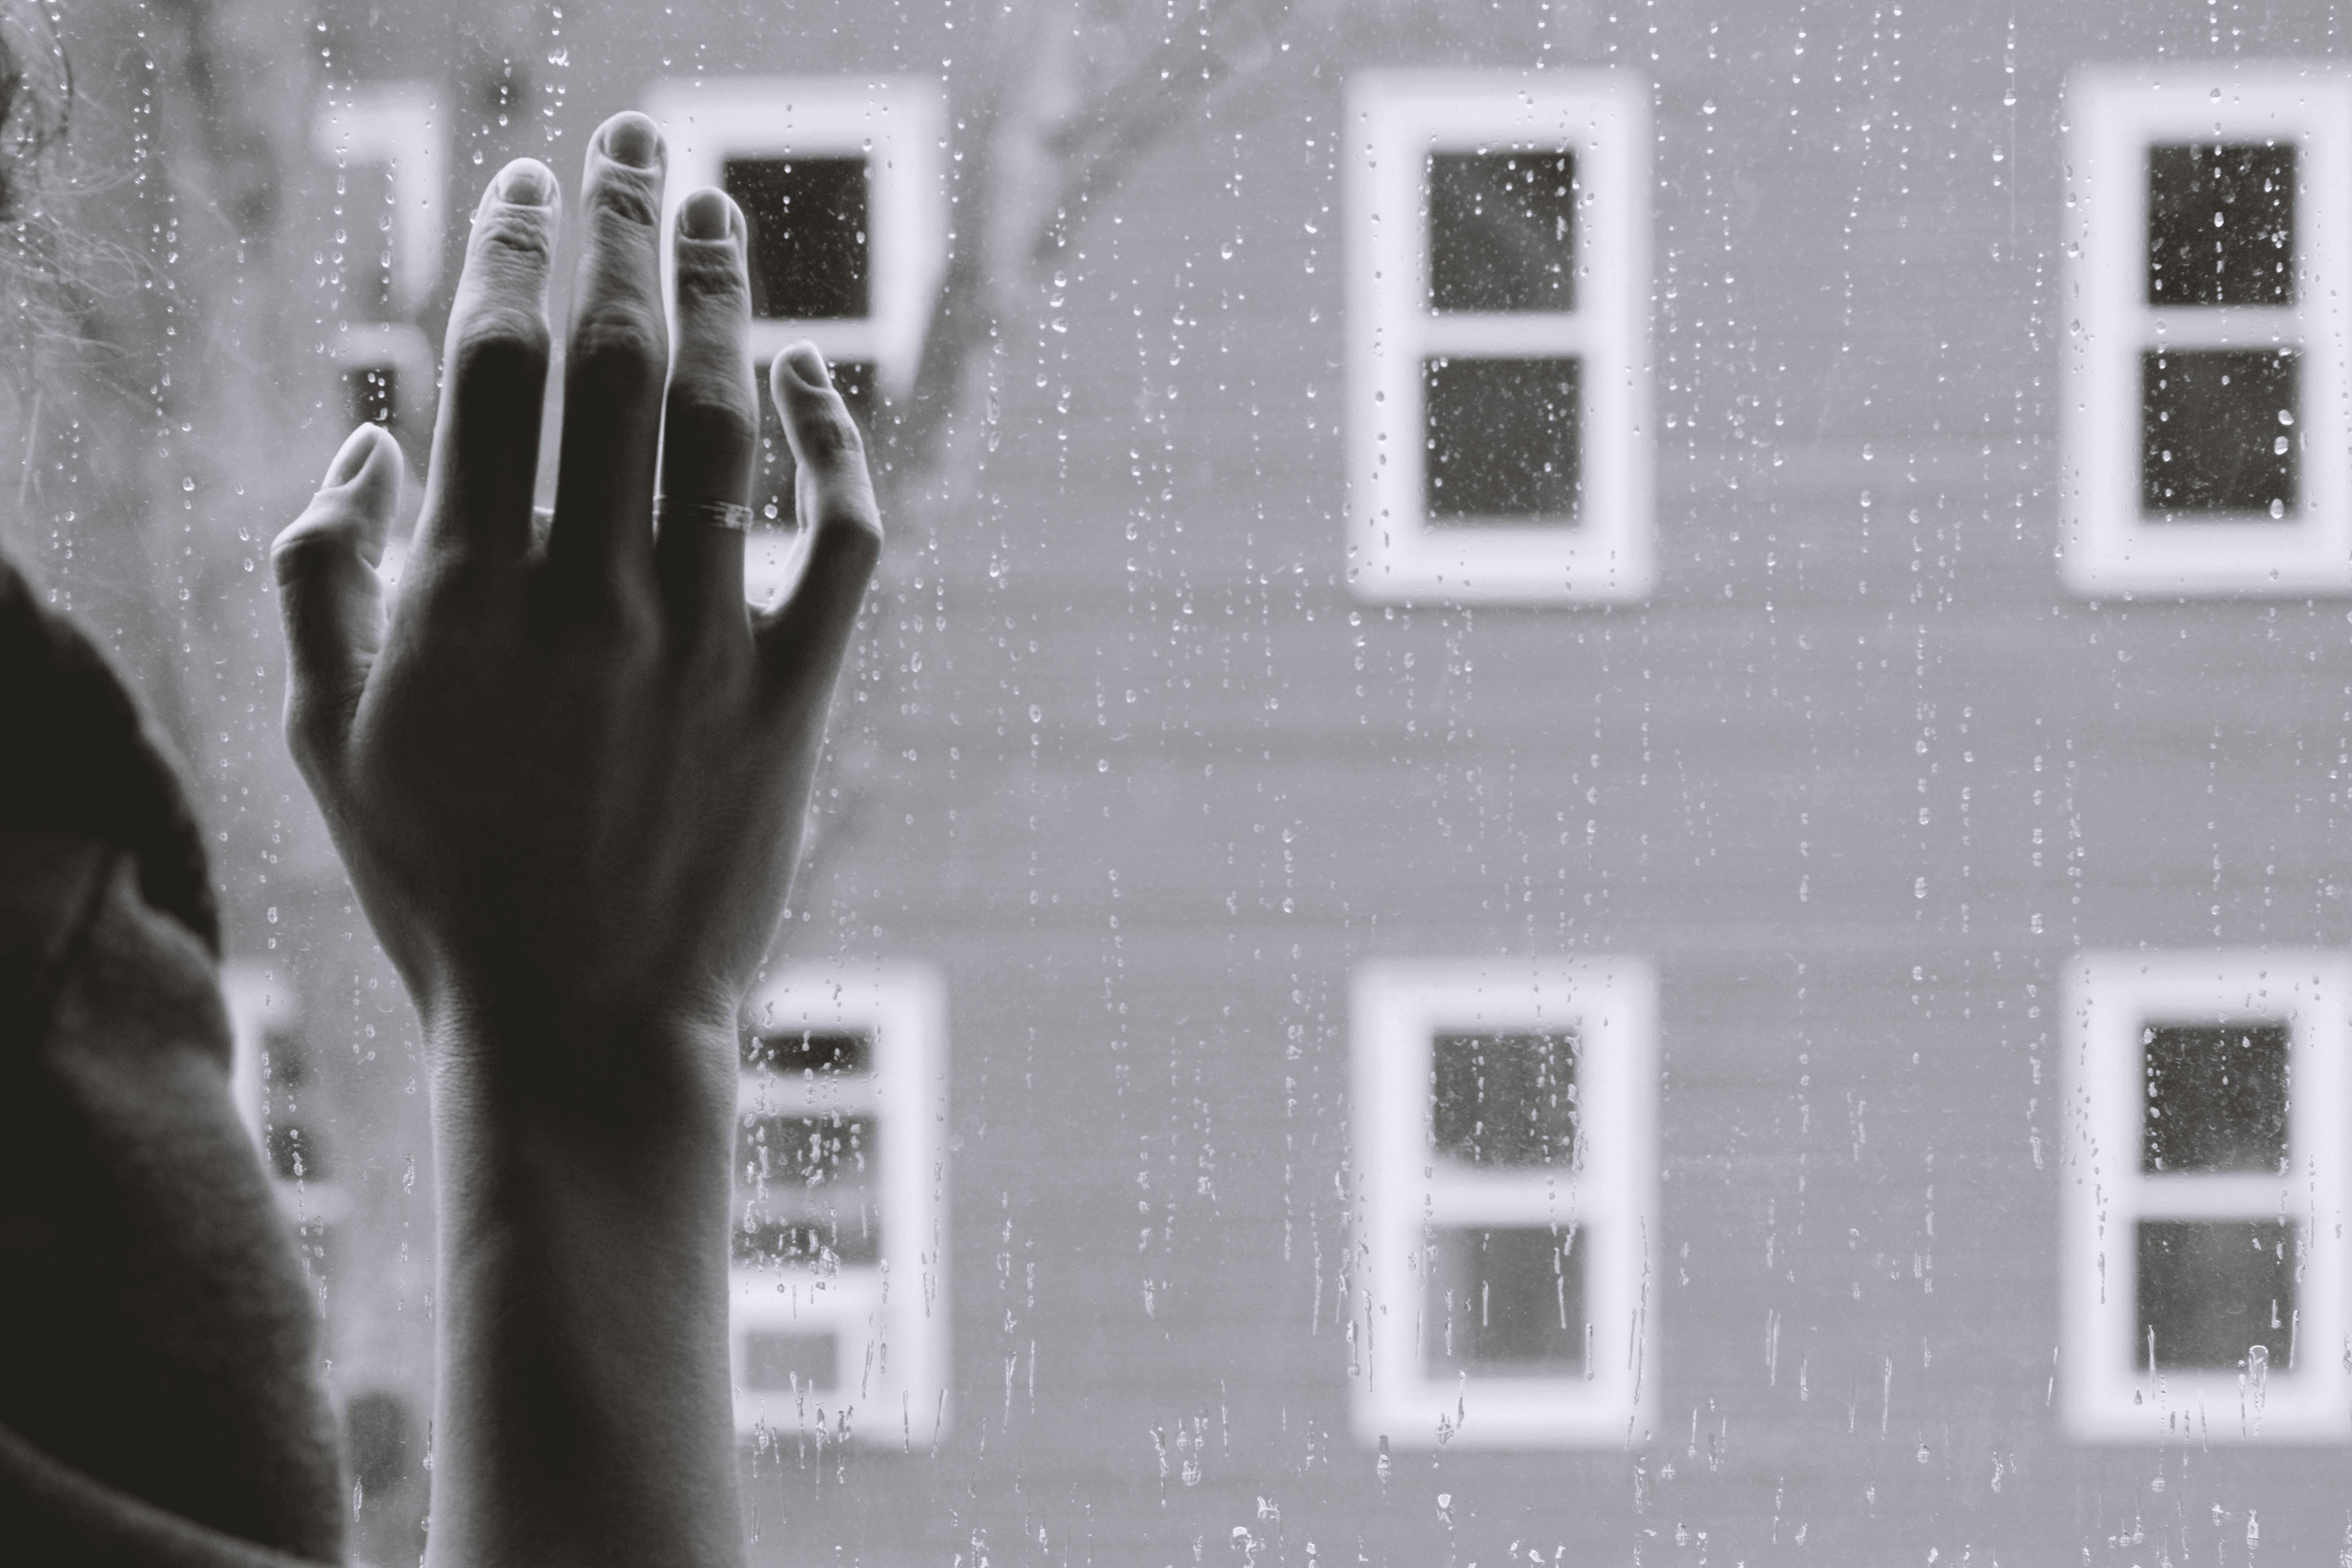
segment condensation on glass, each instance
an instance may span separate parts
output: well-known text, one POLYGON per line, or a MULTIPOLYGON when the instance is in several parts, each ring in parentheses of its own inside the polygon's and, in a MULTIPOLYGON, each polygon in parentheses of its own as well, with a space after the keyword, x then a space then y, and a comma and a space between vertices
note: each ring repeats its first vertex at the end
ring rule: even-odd
POLYGON ((2071 1039, 2063 1236, 2065 1416, 2075 1436, 2097 1440, 2289 1443, 2352 1438, 2346 1398, 2352 1378, 2341 1352, 2348 1324, 2344 1280, 2346 1201, 2339 1122, 2352 1028, 2342 1013, 2352 965, 2340 954, 2274 948, 2244 952, 2144 952, 2084 954, 2075 961, 2065 994, 2071 1039))
POLYGON ((850 973, 816 966, 783 970, 762 986, 750 1005, 740 1050, 731 1335, 739 1427, 746 1432, 818 1431, 853 1408, 862 1413, 862 1440, 881 1443, 945 1429, 945 1344, 940 1286, 892 1290, 892 1279, 922 1280, 939 1266, 944 1197, 934 1176, 944 1102, 944 1006, 936 977, 919 966, 883 967, 850 973))
POLYGON ((2078 72, 2068 94, 2065 395, 2061 403, 2063 574, 2075 592, 2190 596, 2333 593, 2352 589, 2352 369, 2347 369, 2347 300, 2335 280, 2352 258, 2352 103, 2345 82, 2290 65, 2232 67, 2226 90, 2195 68, 2094 67, 2078 72))
POLYGON ((1596 957, 1537 961, 1379 961, 1358 969, 1350 1004, 1358 1166, 1364 1181, 1360 1321, 1368 1347, 1358 1373, 1356 1426, 1366 1440, 1408 1446, 1568 1447, 1616 1440, 1643 1425, 1654 1392, 1648 1327, 1655 1281, 1654 975, 1641 959, 1596 957))
MULTIPOLYGON (((1507 520, 1574 527, 1580 514, 1580 356, 1433 355, 1424 360, 1425 513, 1433 524, 1507 520)), ((1576 157, 1570 149, 1555 152, 1434 153, 1428 158, 1429 309, 1439 313, 1571 312, 1575 308, 1576 157)))
POLYGON ((1639 600, 1650 589, 1648 105, 1643 89, 1622 73, 1402 70, 1360 72, 1349 81, 1350 121, 1363 128, 1348 157, 1349 442, 1353 521, 1349 581, 1372 600, 1465 603, 1562 603, 1639 600))

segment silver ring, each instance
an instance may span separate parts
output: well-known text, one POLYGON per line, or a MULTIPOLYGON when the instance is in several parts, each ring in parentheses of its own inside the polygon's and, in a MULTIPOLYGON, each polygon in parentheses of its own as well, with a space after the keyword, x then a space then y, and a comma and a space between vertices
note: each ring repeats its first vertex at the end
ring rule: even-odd
POLYGON ((552 507, 534 506, 532 510, 534 531, 538 533, 544 533, 552 523, 554 513, 552 507))
POLYGON ((657 524, 674 518, 687 519, 733 532, 747 532, 752 525, 754 510, 748 505, 718 501, 676 501, 663 496, 655 501, 655 515, 657 524))

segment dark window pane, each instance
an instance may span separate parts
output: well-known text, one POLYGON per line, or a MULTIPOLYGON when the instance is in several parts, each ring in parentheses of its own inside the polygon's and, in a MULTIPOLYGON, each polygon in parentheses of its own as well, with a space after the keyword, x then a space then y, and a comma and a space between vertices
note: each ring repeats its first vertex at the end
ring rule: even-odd
POLYGON ((1574 207, 1576 195, 1574 155, 1563 153, 1435 154, 1429 159, 1431 305, 1439 311, 1564 311, 1574 308, 1574 207))
POLYGON ((2288 1159, 2287 1100, 2290 1030, 2284 1024, 2266 1023, 2221 1026, 2155 1025, 2144 1030, 2146 1100, 2142 1168, 2147 1172, 2242 1171, 2284 1172, 2288 1159))
POLYGON ((1433 1133, 1438 1151, 1476 1165, 1518 1166, 1569 1163, 1574 1156, 1578 1113, 1574 1037, 1564 1032, 1495 1035, 1441 1034, 1433 1041, 1433 1133))
POLYGON ((389 426, 394 422, 398 410, 398 386, 396 368, 387 363, 347 365, 342 372, 345 405, 344 417, 347 424, 373 423, 389 426))
POLYGON ((323 1158, 321 1144, 313 1130, 297 1122, 279 1120, 268 1124, 265 1138, 271 1170, 281 1180, 316 1182, 327 1179, 329 1173, 323 1158))
POLYGON ((1580 504, 1580 363, 1577 359, 1476 359, 1433 358, 1425 362, 1426 413, 1425 512, 1431 522, 1472 519, 1574 522, 1580 504))
POLYGON ((2287 1371, 2294 1327, 2296 1239, 2293 1226, 2279 1221, 2141 1221, 2137 1228, 2139 1340, 2134 1356, 2145 1370, 2152 1331, 2156 1368, 2231 1369, 2246 1361, 2251 1346, 2263 1346, 2272 1370, 2287 1371))
MULTIPOLYGON (((791 454, 781 417, 766 391, 769 365, 762 363, 756 368, 761 424, 752 496, 754 513, 762 525, 792 527, 797 519, 794 492, 796 465, 791 454)), ((863 430, 870 428, 875 401, 874 366, 868 363, 852 361, 832 363, 829 368, 835 386, 863 430)))
POLYGON ((740 1178, 753 1185, 772 1183, 804 1186, 864 1183, 875 1159, 877 1131, 873 1117, 862 1115, 749 1115, 742 1117, 739 1130, 738 1165, 740 1178))
POLYGON ((2295 508, 2298 491, 2297 396, 2298 356, 2290 351, 2152 351, 2143 354, 2142 510, 2155 521, 2249 513, 2280 519, 2295 508))
POLYGON ((754 1330, 746 1334, 744 1351, 744 1385, 751 1390, 804 1389, 825 1393, 835 1387, 835 1342, 831 1334, 784 1332, 754 1330))
POLYGON ((1579 1231, 1539 1226, 1443 1229, 1434 1237, 1427 1349, 1428 1365, 1434 1371, 1478 1373, 1555 1375, 1580 1371, 1584 1363, 1586 1329, 1582 1252, 1575 1246, 1579 1231))
POLYGON ((744 211, 750 232, 750 268, 753 314, 760 318, 804 320, 864 317, 869 312, 866 160, 848 158, 730 159, 723 165, 722 185, 744 211))
POLYGON ((766 1032, 754 1028, 744 1035, 741 1058, 745 1066, 791 1073, 806 1071, 840 1076, 861 1075, 872 1070, 871 1037, 861 1031, 802 1030, 766 1032))
POLYGON ((2159 145, 2148 149, 2148 303, 2156 305, 2265 305, 2291 303, 2294 296, 2294 147, 2288 145, 2159 145))
POLYGON ((817 1268, 872 1266, 879 1260, 880 1228, 869 1207, 860 1203, 841 1213, 814 1216, 775 1213, 769 1207, 754 1204, 739 1215, 733 1237, 733 1257, 738 1263, 750 1267, 817 1268))

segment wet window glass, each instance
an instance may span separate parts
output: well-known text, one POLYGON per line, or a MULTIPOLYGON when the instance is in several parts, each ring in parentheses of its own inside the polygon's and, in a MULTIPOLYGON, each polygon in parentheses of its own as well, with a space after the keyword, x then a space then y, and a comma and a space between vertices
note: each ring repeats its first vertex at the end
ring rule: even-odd
POLYGON ((837 1346, 834 1334, 788 1331, 761 1329, 746 1334, 742 1382, 749 1389, 767 1393, 808 1391, 823 1394, 836 1390, 837 1346))
POLYGON ((824 1269, 876 1263, 881 1252, 880 1219, 874 1194, 880 1167, 878 1122, 874 1115, 843 1108, 845 1100, 862 1101, 872 1092, 873 1039, 864 1032, 813 1029, 745 1030, 742 1040, 743 1079, 736 1153, 738 1215, 734 1247, 737 1264, 753 1268, 799 1267, 824 1269))
POLYGON ((1562 311, 1575 309, 1575 158, 1570 152, 1552 153, 1433 153, 1428 163, 1430 304, 1434 310, 1465 312, 1562 311))
POLYGON ((399 403, 399 373, 396 364, 378 363, 345 366, 342 373, 346 418, 352 425, 367 422, 392 426, 399 403))
POLYGON ((265 1037, 262 1069, 267 1094, 264 1115, 264 1145, 271 1173, 284 1182, 325 1182, 334 1174, 327 1156, 317 1097, 322 1087, 310 1059, 310 1047, 298 1030, 272 1031, 265 1037))
POLYGON ((2148 149, 2147 234, 2147 301, 2156 306, 2280 305, 2291 302, 2294 292, 2295 149, 2293 145, 2162 145, 2148 149))
POLYGON ((2149 517, 2162 521, 2239 517, 2265 521, 2281 518, 2296 506, 2299 491, 2299 443, 2294 439, 2300 356, 2292 351, 2180 350, 2148 351, 2141 363, 2141 505, 2149 517))
POLYGON ((1439 1034, 1433 1039, 1433 1140, 1439 1152, 1475 1165, 1523 1166, 1570 1163, 1575 1155, 1577 1097, 1573 1037, 1563 1034, 1439 1034))
POLYGON ((2282 1173, 2288 1160, 2288 1073, 2290 1030, 2281 1023, 2227 1026, 2158 1025, 2146 1030, 2147 1108, 2143 1136, 2143 1169, 2150 1173, 2241 1170, 2282 1173))
POLYGON ((728 1345, 752 1563, 982 1568, 2095 1563, 2099 1568, 2336 1563, 2352 1434, 2352 61, 2326 7, 1699 5, 724 5, 714 0, 136 6, 50 6, 86 106, 8 264, 28 300, 0 398, 4 543, 123 666, 184 761, 222 900, 238 1114, 304 1252, 351 1448, 355 1558, 413 1564, 421 1553, 440 1278, 425 1042, 284 743, 286 671, 268 548, 356 422, 394 432, 408 487, 383 557, 394 595, 415 539, 469 215, 508 159, 543 158, 568 204, 550 308, 570 308, 585 143, 606 114, 641 107, 664 128, 672 186, 730 192, 748 221, 759 411, 746 593, 778 593, 806 532, 768 370, 800 338, 819 345, 871 456, 887 542, 836 691, 795 882, 735 1058, 728 1345))
POLYGON ((803 157, 772 159, 730 158, 723 163, 722 188, 737 201, 750 228, 752 308, 755 317, 813 320, 865 316, 868 310, 867 173, 865 158, 803 157))
POLYGON ((2284 1222, 2142 1220, 2137 1227, 2137 1310, 2142 1340, 2154 1369, 2237 1369, 2256 1358, 2264 1371, 2290 1372, 2296 1316, 2297 1247, 2294 1228, 2284 1222))
MULTIPOLYGON (((1579 360, 1454 356, 1431 357, 1425 365, 1425 513, 1432 523, 1535 520, 1571 525, 1579 515, 1581 422, 1579 360)), ((1566 312, 1575 309, 1575 155, 1562 153, 1438 153, 1427 160, 1430 307, 1439 312, 1566 312)))
POLYGON ((1580 362, 1574 358, 1534 359, 1444 356, 1426 362, 1424 379, 1428 428, 1425 511, 1432 524, 1507 521, 1573 525, 1580 512, 1580 362))
POLYGON ((738 1261, 748 1265, 873 1263, 880 1257, 881 1237, 870 1194, 878 1163, 878 1143, 872 1118, 837 1115, 764 1115, 754 1112, 742 1118, 736 1154, 743 1204, 735 1243, 738 1261))
POLYGON ((1574 1230, 1538 1226, 1437 1229, 1432 1242, 1430 1327, 1425 1340, 1431 1373, 1472 1375, 1560 1375, 1582 1368, 1586 1326, 1582 1262, 1574 1230))
POLYGON ((740 1053, 743 1067, 778 1074, 822 1075, 827 1079, 866 1075, 873 1069, 872 1037, 862 1032, 787 1028, 774 1033, 749 1027, 743 1032, 740 1053))
POLYGON ((1351 583, 1375 603, 1639 603, 1652 589, 1651 386, 1657 365, 1646 347, 1655 293, 1647 265, 1653 193, 1650 100, 1632 76, 1601 72, 1515 82, 1502 76, 1398 68, 1361 70, 1348 83, 1348 117, 1359 139, 1341 163, 1350 303, 1346 316, 1351 583))

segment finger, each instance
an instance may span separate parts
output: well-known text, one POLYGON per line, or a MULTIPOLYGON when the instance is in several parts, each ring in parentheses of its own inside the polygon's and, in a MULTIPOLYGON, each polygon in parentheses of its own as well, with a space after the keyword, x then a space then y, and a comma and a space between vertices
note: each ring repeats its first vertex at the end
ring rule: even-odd
POLYGON ((279 535, 271 549, 291 668, 286 724, 296 752, 306 767, 332 756, 345 735, 383 636, 383 592, 376 570, 399 500, 403 465, 397 442, 378 426, 364 423, 347 438, 330 468, 322 487, 300 516, 279 535))
POLYGON ((758 630, 772 687, 781 698, 806 700, 828 695, 881 549, 882 532, 861 436, 816 349, 803 342, 778 357, 771 370, 770 384, 796 463, 796 507, 806 543, 798 578, 758 630))
POLYGON ((688 636, 748 635, 749 618, 743 594, 744 533, 713 520, 708 508, 747 506, 758 430, 758 410, 749 349, 749 289, 745 245, 747 227, 734 203, 720 191, 706 188, 681 204, 676 246, 676 336, 665 408, 661 450, 662 521, 655 542, 656 572, 677 626, 688 636))
POLYGON ((445 340, 446 395, 440 402, 418 542, 420 549, 515 556, 530 547, 530 517, 550 341, 546 307, 549 266, 560 226, 560 195, 552 173, 534 159, 519 159, 499 171, 477 210, 445 340))
POLYGON ((651 119, 628 111, 605 121, 586 155, 581 204, 582 255, 575 284, 564 378, 564 407, 554 526, 549 543, 550 566, 576 580, 609 584, 642 582, 650 556, 653 483, 667 355, 660 284, 658 229, 662 203, 663 143, 651 119))

